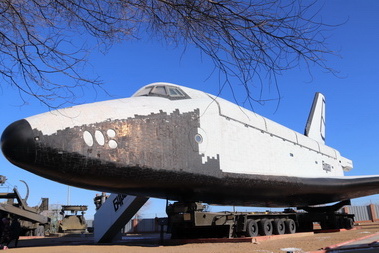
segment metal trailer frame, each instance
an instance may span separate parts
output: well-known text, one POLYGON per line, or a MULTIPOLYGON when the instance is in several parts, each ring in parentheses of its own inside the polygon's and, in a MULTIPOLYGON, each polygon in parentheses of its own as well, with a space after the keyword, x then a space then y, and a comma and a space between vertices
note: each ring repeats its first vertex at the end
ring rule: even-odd
POLYGON ((354 214, 349 214, 337 212, 339 205, 326 208, 314 208, 310 210, 298 212, 292 209, 286 209, 282 212, 209 212, 205 211, 206 207, 201 203, 187 203, 177 202, 167 206, 168 222, 168 232, 171 233, 173 239, 182 238, 193 238, 226 237, 230 238, 243 236, 250 237, 261 236, 276 234, 292 234, 298 232, 312 232, 314 223, 319 223, 322 229, 339 229, 343 228, 350 229, 354 226, 354 214))

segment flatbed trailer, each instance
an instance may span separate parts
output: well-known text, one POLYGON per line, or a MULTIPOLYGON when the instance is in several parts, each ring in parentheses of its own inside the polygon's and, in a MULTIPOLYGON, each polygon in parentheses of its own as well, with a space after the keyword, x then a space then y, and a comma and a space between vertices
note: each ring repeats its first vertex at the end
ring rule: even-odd
POLYGON ((328 208, 306 208, 308 211, 296 211, 292 209, 286 209, 281 212, 209 212, 205 211, 206 206, 201 203, 187 203, 177 202, 167 206, 168 222, 168 229, 174 239, 179 238, 197 238, 226 237, 230 238, 243 236, 250 237, 270 235, 291 234, 298 232, 306 232, 313 231, 313 227, 314 223, 319 223, 322 229, 342 229, 340 228, 351 229, 354 225, 354 214, 348 214, 335 211, 342 207, 340 203, 328 208))

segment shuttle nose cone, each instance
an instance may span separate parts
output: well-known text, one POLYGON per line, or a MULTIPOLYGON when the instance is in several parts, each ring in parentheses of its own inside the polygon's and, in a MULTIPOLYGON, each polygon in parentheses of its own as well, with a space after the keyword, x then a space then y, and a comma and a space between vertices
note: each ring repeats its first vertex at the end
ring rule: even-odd
POLYGON ((4 131, 1 137, 1 148, 3 153, 6 158, 14 164, 18 166, 25 167, 21 165, 30 165, 34 162, 35 158, 35 144, 33 132, 31 127, 27 120, 23 119, 15 122, 8 126, 4 131))

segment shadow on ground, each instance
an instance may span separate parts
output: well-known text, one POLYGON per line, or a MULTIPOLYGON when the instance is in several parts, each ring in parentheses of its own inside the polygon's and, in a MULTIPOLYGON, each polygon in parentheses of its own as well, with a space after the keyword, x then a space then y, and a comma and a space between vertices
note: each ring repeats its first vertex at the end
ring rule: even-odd
MULTIPOLYGON (((64 246, 87 245, 121 245, 142 246, 151 247, 164 245, 169 242, 169 235, 164 235, 164 241, 162 242, 160 238, 159 234, 154 234, 132 235, 124 236, 118 240, 114 242, 110 243, 104 243, 98 244, 94 242, 93 234, 82 234, 78 235, 72 234, 70 235, 59 236, 39 237, 21 237, 18 243, 18 248, 31 247, 57 246, 64 246)), ((14 242, 10 243, 9 248, 14 248, 14 242)))

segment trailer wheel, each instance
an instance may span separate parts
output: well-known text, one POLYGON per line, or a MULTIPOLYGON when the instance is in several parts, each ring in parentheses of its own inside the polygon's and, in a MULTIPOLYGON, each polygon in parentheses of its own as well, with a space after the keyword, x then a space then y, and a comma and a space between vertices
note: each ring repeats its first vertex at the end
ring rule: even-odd
POLYGON ((40 225, 35 229, 34 234, 36 236, 44 236, 45 234, 45 229, 43 225, 40 225))
POLYGON ((258 223, 253 219, 248 219, 247 221, 246 232, 246 236, 251 237, 256 237, 258 234, 259 229, 258 227, 258 223))
POLYGON ((285 220, 285 233, 289 234, 293 234, 296 233, 296 225, 293 219, 289 219, 285 220))
POLYGON ((183 236, 183 232, 181 230, 178 226, 172 226, 171 229, 171 239, 180 239, 184 238, 183 236))
POLYGON ((345 228, 348 229, 352 229, 354 226, 354 222, 352 218, 346 218, 344 221, 345 224, 344 225, 345 228))
POLYGON ((285 233, 285 224, 283 219, 275 219, 273 222, 273 233, 277 235, 280 235, 285 233))
POLYGON ((26 236, 34 236, 34 231, 32 230, 27 230, 25 233, 26 236))
POLYGON ((273 226, 271 221, 267 219, 262 219, 259 223, 259 231, 260 235, 264 236, 271 235, 272 235, 273 230, 273 226))

